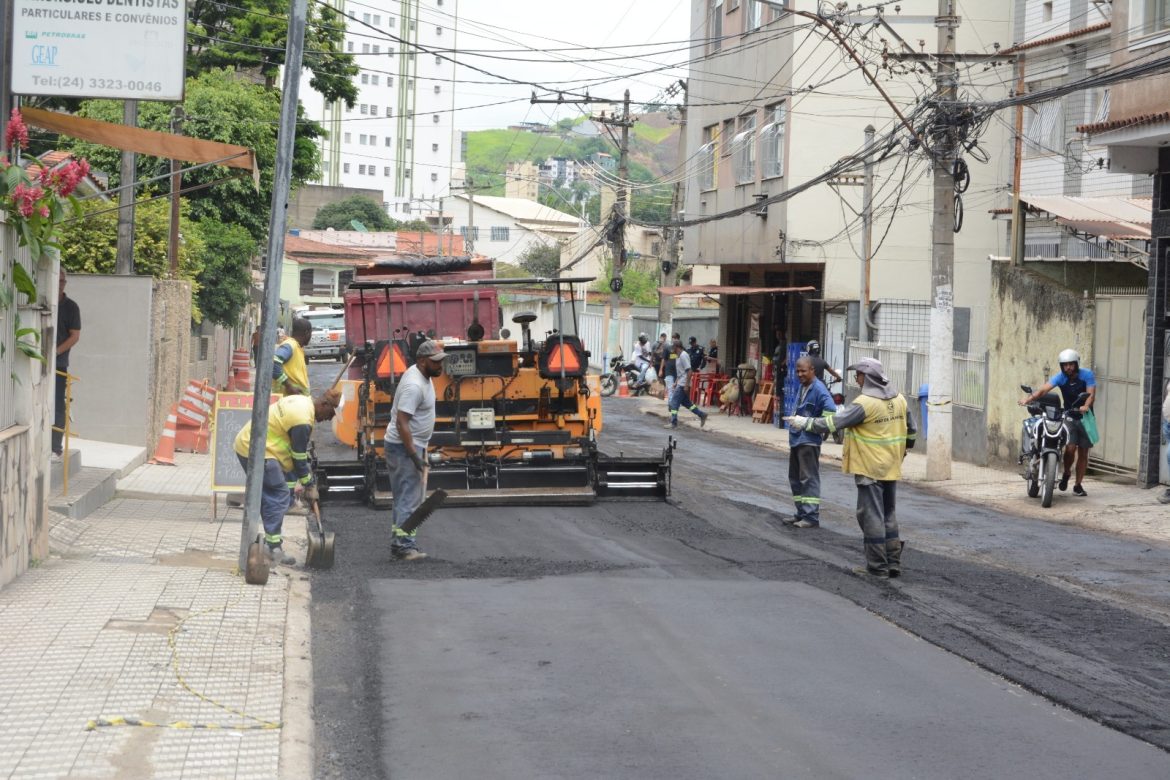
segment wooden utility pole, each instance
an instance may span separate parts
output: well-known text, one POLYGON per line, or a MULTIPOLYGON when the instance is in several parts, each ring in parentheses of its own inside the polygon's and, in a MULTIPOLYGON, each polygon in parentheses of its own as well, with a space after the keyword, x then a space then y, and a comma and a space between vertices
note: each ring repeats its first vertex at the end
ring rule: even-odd
MULTIPOLYGON (((954 170, 956 144, 954 115, 957 99, 957 88, 955 60, 955 41, 959 20, 954 14, 954 0, 940 0, 936 25, 938 32, 938 50, 936 73, 936 127, 933 137, 934 210, 932 232, 931 297, 928 378, 929 383, 927 425, 927 479, 933 481, 950 480, 952 472, 952 417, 954 322, 954 266, 955 202, 956 196, 954 170)), ((902 388, 911 397, 916 388, 902 388)))
MULTIPOLYGON (((136 155, 133 151, 124 150, 121 155, 120 176, 118 200, 119 204, 117 224, 117 236, 115 274, 130 275, 134 273, 134 246, 136 155)), ((123 124, 128 127, 136 127, 138 118, 138 100, 125 100, 123 107, 123 124)))
MULTIPOLYGON (((681 227, 667 227, 666 239, 667 255, 662 268, 662 286, 668 287, 676 284, 679 261, 681 227)), ((684 104, 680 109, 678 157, 684 167, 688 158, 686 153, 687 111, 684 97, 684 104)), ((660 330, 665 329, 668 322, 672 321, 672 311, 673 297, 659 293, 658 324, 660 330)), ((681 181, 675 184, 672 201, 671 221, 676 222, 681 221, 685 195, 685 190, 681 181)), ((686 91, 686 82, 680 80, 679 85, 686 91)))
POLYGON ((864 170, 862 214, 863 221, 862 266, 860 281, 859 332, 862 341, 867 343, 871 340, 870 325, 870 284, 873 249, 872 241, 873 223, 872 205, 874 182, 874 166, 872 150, 876 131, 873 125, 867 125, 864 132, 866 154, 864 170))
MULTIPOLYGON (((171 278, 179 278, 179 251, 181 200, 181 166, 179 161, 175 159, 170 159, 170 184, 171 188, 170 199, 169 252, 171 278)), ((170 127, 173 134, 181 134, 184 115, 182 106, 176 106, 172 111, 170 127)))

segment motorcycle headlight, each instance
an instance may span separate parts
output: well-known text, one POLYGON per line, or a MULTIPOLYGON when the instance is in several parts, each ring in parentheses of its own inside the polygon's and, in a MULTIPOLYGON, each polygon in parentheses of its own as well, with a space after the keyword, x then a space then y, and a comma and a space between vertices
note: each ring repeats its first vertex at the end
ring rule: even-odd
POLYGON ((1064 427, 1062 422, 1052 421, 1045 421, 1045 428, 1047 433, 1051 435, 1057 435, 1062 429, 1064 427))

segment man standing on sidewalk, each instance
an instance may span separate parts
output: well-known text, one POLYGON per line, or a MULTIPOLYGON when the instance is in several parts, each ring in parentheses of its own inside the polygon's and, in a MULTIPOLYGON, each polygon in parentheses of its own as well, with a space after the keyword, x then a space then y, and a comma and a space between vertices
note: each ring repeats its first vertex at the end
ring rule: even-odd
POLYGON ((668 395, 668 403, 671 419, 666 428, 677 429, 678 425, 678 412, 681 405, 700 418, 700 429, 706 425, 708 415, 697 407, 690 398, 688 389, 691 371, 690 357, 687 351, 683 349, 681 339, 676 337, 673 343, 672 350, 677 356, 675 360, 676 381, 668 395))
POLYGON ((311 339, 312 325, 308 319, 297 317, 292 322, 292 335, 281 340, 276 348, 272 370, 273 392, 287 396, 296 394, 309 395, 310 389, 307 365, 304 349, 311 339))
POLYGON ((441 375, 446 354, 437 342, 429 339, 418 346, 414 365, 405 372, 395 390, 390 419, 385 436, 385 451, 393 498, 391 552, 396 559, 407 561, 419 560, 427 557, 416 545, 416 531, 408 533, 400 528, 422 502, 426 487, 427 473, 426 449, 433 432, 435 420, 435 392, 432 379, 441 375))
POLYGON ((54 429, 51 436, 53 459, 60 459, 63 455, 63 444, 64 430, 67 423, 66 408, 67 378, 62 374, 68 370, 70 350, 79 341, 81 325, 79 305, 65 294, 67 277, 65 269, 61 267, 59 275, 59 298, 56 335, 56 370, 55 401, 54 429))
POLYGON ((785 418, 791 428, 823 435, 845 428, 842 471, 854 475, 857 489, 857 516, 863 535, 866 566, 856 572, 883 578, 901 576, 900 558, 902 549, 896 518, 896 484, 901 475, 901 465, 907 449, 913 447, 916 431, 905 398, 893 387, 880 362, 872 358, 864 358, 847 369, 856 372, 855 378, 862 391, 852 404, 830 417, 816 419, 798 415, 785 418))
MULTIPOLYGON (((789 480, 795 506, 795 515, 790 524, 797 528, 819 528, 820 489, 819 460, 823 438, 820 434, 790 427, 789 480)), ((795 416, 811 419, 830 416, 837 411, 833 398, 822 381, 816 378, 813 362, 807 354, 797 360, 795 370, 796 376, 800 384, 794 409, 795 416)))
MULTIPOLYGON (((294 565, 296 559, 284 553, 282 546, 282 524, 294 496, 303 495, 308 502, 318 501, 308 453, 314 423, 333 419, 340 400, 340 390, 332 389, 315 401, 306 395, 286 396, 270 406, 266 439, 261 505, 261 515, 268 555, 273 564, 294 565)), ((251 424, 249 420, 235 438, 234 448, 242 465, 247 472, 249 464, 248 456, 251 436, 251 424)))

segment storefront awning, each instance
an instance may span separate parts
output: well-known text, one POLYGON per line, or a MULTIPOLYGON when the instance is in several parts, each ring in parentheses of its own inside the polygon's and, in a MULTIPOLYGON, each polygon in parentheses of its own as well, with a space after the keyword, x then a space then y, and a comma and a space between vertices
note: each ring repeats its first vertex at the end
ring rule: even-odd
POLYGON ((1020 199, 1032 207, 1051 214, 1059 224, 1084 233, 1109 239, 1122 240, 1146 240, 1151 239, 1152 201, 1148 198, 1047 196, 1037 196, 1021 194, 1020 199))
POLYGON ((671 286, 658 288, 659 292, 664 295, 706 294, 741 295, 804 292, 813 292, 817 289, 811 286, 791 287, 762 287, 740 286, 710 285, 690 285, 688 286, 671 286))
POLYGON ((132 127, 23 106, 20 112, 27 123, 50 131, 117 149, 168 159, 174 159, 197 163, 212 163, 250 171, 255 185, 259 187, 259 172, 253 151, 246 147, 132 127))

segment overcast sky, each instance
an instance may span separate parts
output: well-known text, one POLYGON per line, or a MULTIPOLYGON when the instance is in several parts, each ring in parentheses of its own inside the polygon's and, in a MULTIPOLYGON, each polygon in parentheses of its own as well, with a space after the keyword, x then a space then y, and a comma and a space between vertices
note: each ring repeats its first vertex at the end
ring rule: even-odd
MULTIPOLYGON (((585 2, 562 0, 458 0, 459 27, 456 47, 463 51, 491 49, 562 48, 569 46, 616 46, 689 40, 689 0, 589 0, 585 2)), ((500 53, 501 57, 536 59, 536 63, 463 55, 469 63, 509 78, 546 84, 562 79, 578 83, 686 61, 689 55, 681 44, 649 47, 649 61, 625 59, 625 55, 638 53, 639 49, 621 49, 611 52, 500 53), (585 58, 590 62, 551 62, 557 60, 585 58), (620 57, 622 61, 596 62, 597 58, 620 57)), ((548 121, 580 113, 579 108, 529 104, 532 86, 493 84, 456 84, 456 103, 459 109, 506 100, 518 100, 501 106, 458 110, 455 123, 458 130, 473 130, 503 126, 522 121, 548 121)), ((650 100, 682 74, 677 72, 624 78, 590 89, 590 95, 620 98, 625 88, 631 89, 632 100, 650 100)), ((496 81, 466 68, 459 68, 456 77, 461 80, 496 81)), ((428 10, 423 11, 422 21, 426 23, 428 10)))

